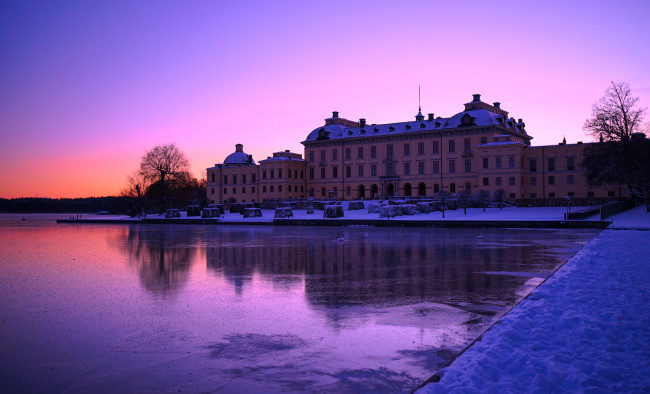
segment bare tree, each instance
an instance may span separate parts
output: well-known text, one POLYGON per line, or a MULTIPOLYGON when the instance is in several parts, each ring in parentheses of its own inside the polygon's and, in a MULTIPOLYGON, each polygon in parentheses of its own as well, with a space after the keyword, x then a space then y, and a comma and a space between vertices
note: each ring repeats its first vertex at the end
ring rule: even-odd
POLYGON ((501 210, 503 206, 503 202, 505 198, 505 194, 506 194, 505 190, 501 188, 499 188, 493 192, 493 200, 497 202, 500 209, 501 210))
POLYGON ((140 167, 140 172, 144 178, 152 184, 148 186, 147 194, 159 201, 159 208, 164 208, 165 204, 168 204, 167 197, 169 188, 177 189, 179 184, 185 184, 190 177, 189 172, 190 167, 189 162, 184 154, 180 151, 176 145, 172 144, 160 145, 156 146, 144 155, 140 167))
POLYGON ((464 189, 456 194, 456 197, 458 201, 462 204, 464 211, 464 215, 466 215, 466 210, 467 206, 471 200, 472 196, 471 191, 464 189))
POLYGON ((490 200, 490 192, 487 190, 482 189, 482 190, 477 191, 474 198, 483 208, 484 213, 486 211, 486 207, 488 204, 490 200))
POLYGON ((643 119, 647 108, 636 108, 639 98, 631 96, 631 90, 628 84, 612 82, 602 98, 593 105, 591 118, 586 121, 584 128, 592 135, 599 138, 600 143, 591 145, 586 148, 583 164, 588 181, 593 184, 612 183, 617 183, 623 188, 638 198, 646 200, 646 207, 650 212, 650 163, 650 143, 647 139, 646 134, 648 127, 643 125, 643 119))
POLYGON ((626 83, 621 83, 611 82, 611 86, 606 90, 605 95, 593 104, 591 118, 586 121, 583 128, 596 138, 607 141, 628 141, 635 132, 643 132, 642 127, 643 118, 647 109, 635 107, 640 98, 631 96, 631 87, 626 83))
POLYGON ((158 182, 164 184, 170 179, 184 176, 184 173, 189 172, 190 167, 189 162, 185 156, 173 142, 172 144, 158 145, 144 155, 141 162, 140 171, 147 180, 153 183, 158 182))

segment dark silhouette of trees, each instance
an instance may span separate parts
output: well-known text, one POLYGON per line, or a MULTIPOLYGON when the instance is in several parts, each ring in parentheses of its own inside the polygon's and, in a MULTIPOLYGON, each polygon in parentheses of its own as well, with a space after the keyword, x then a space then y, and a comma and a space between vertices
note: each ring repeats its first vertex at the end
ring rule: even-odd
POLYGON ((501 210, 503 206, 503 202, 505 198, 505 194, 506 194, 505 190, 501 188, 497 189, 493 192, 493 200, 497 202, 500 209, 501 210))
POLYGON ((588 146, 585 150, 583 165, 589 183, 597 185, 605 183, 618 183, 635 197, 645 200, 647 209, 650 210, 650 142, 646 137, 648 126, 642 124, 647 108, 636 108, 639 98, 631 96, 631 90, 628 84, 612 82, 611 86, 606 90, 605 95, 593 105, 591 118, 585 122, 584 129, 593 136, 599 139, 599 143, 588 146))
POLYGON ((465 189, 457 193, 456 196, 457 200, 460 202, 463 207, 464 213, 466 216, 466 212, 467 206, 470 202, 472 198, 472 195, 470 191, 465 189))
POLYGON ((483 207, 483 211, 485 212, 488 204, 490 200, 490 192, 487 190, 482 189, 482 190, 477 191, 475 195, 475 199, 479 205, 483 207))

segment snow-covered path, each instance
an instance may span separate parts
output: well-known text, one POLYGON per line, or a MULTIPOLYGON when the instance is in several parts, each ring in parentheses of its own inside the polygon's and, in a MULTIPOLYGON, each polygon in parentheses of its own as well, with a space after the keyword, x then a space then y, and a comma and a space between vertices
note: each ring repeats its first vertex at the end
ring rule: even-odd
POLYGON ((650 392, 650 284, 650 231, 622 230, 605 230, 523 301, 447 368, 439 372, 442 377, 439 383, 431 383, 422 388, 418 393, 475 392, 650 392))

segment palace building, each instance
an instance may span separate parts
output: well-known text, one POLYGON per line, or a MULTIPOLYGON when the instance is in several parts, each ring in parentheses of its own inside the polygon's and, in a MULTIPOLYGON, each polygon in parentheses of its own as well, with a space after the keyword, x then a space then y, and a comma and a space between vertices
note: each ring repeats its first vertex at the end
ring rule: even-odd
POLYGON ((492 193, 498 189, 504 189, 506 199, 522 204, 539 206, 566 205, 567 198, 581 205, 596 204, 622 197, 618 185, 593 186, 588 184, 581 164, 586 143, 568 144, 564 141, 554 146, 531 146, 532 137, 527 132, 523 120, 511 118, 498 102, 484 103, 476 93, 471 102, 464 104, 464 110, 448 118, 436 117, 431 112, 425 117, 420 110, 413 121, 385 124, 369 124, 364 118, 354 121, 340 117, 337 111, 325 120, 325 124, 312 130, 303 142, 305 156, 287 151, 275 153, 258 164, 244 152, 241 144, 236 145, 236 151, 227 157, 224 162, 208 169, 207 196, 211 203, 236 202, 264 202, 270 200, 293 200, 307 198, 311 190, 315 198, 350 200, 400 197, 430 198, 442 190, 455 194, 464 189, 472 193, 484 189, 492 193))

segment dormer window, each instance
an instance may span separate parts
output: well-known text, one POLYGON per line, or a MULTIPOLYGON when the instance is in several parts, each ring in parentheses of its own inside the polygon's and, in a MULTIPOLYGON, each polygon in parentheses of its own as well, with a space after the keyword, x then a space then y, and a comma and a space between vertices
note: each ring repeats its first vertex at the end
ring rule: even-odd
POLYGON ((423 123, 421 123, 420 126, 420 128, 424 128, 427 126, 423 123))
POLYGON ((405 127, 406 130, 410 130, 411 128, 411 126, 407 124, 405 127))
POLYGON ((393 131, 396 129, 392 126, 390 126, 389 129, 389 131, 393 131))
POLYGON ((441 124, 438 120, 437 122, 436 120, 435 125, 436 128, 441 126, 441 124))

